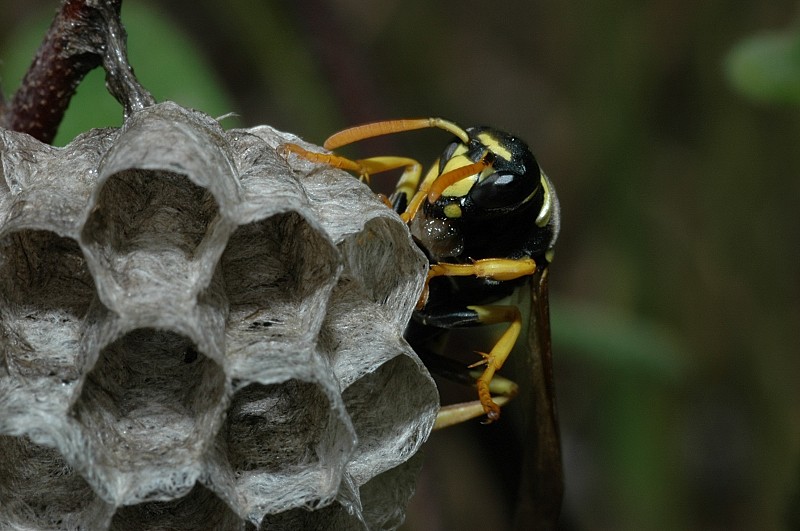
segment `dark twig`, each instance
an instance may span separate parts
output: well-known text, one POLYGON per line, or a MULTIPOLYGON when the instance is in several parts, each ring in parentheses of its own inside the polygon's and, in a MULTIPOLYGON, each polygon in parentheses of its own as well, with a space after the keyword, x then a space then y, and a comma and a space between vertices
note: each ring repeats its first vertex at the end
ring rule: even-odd
POLYGON ((153 102, 152 96, 137 82, 127 61, 124 30, 120 21, 121 0, 64 0, 40 47, 34 60, 12 100, 0 110, 0 126, 17 131, 25 132, 44 142, 52 142, 73 94, 85 75, 95 67, 103 65, 107 72, 106 83, 111 93, 123 106, 126 115, 153 102))

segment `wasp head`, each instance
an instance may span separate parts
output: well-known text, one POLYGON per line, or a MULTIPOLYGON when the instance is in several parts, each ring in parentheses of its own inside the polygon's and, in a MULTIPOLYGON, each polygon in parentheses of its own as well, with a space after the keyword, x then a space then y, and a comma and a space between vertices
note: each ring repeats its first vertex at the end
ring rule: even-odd
POLYGON ((490 256, 544 256, 554 245, 559 226, 559 207, 552 184, 542 171, 527 145, 515 136, 487 127, 473 127, 465 130, 468 135, 467 143, 457 138, 446 147, 433 170, 438 172, 432 186, 441 188, 433 201, 426 202, 411 222, 411 231, 425 249, 437 260, 456 259, 472 259, 490 256))

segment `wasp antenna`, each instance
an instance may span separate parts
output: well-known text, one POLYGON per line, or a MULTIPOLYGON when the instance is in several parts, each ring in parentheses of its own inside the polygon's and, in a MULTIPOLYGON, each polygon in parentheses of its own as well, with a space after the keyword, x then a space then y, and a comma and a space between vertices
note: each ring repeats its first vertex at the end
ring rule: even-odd
POLYGON ((364 139, 407 131, 419 129, 436 127, 452 133, 458 137, 462 142, 467 143, 469 139, 468 134, 461 127, 454 123, 440 118, 422 118, 418 119, 403 119, 374 122, 352 127, 335 133, 328 138, 323 145, 325 149, 332 150, 364 139))
POLYGON ((440 118, 429 118, 430 126, 439 128, 449 132, 457 136, 462 143, 467 144, 469 143, 469 136, 465 130, 456 124, 447 120, 440 118))
POLYGON ((464 179, 480 172, 485 168, 490 165, 486 160, 480 160, 476 162, 450 171, 438 176, 429 189, 427 197, 429 203, 434 203, 448 187, 464 179))

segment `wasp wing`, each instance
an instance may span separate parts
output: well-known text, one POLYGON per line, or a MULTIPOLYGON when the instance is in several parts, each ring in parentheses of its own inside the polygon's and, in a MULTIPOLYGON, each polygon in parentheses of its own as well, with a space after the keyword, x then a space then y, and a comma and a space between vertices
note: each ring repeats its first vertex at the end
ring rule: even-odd
POLYGON ((515 523, 516 529, 530 529, 533 524, 538 529, 556 529, 563 496, 563 478, 560 439, 554 388, 548 296, 548 268, 544 267, 536 272, 530 280, 530 305, 527 340, 528 354, 518 361, 523 365, 523 370, 514 374, 521 391, 516 400, 523 411, 523 449, 521 478, 515 523))

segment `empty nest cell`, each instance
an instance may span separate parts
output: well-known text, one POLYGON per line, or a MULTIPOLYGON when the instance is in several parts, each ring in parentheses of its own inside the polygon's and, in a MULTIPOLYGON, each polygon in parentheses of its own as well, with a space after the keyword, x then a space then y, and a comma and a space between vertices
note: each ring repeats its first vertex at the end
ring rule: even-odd
POLYGON ((350 513, 339 504, 333 504, 313 511, 302 508, 295 509, 272 515, 266 515, 261 523, 260 530, 280 529, 292 530, 320 529, 320 521, 325 523, 323 529, 336 530, 366 530, 367 528, 358 516, 350 513))
POLYGON ((143 529, 168 529, 172 531, 192 531, 200 529, 217 530, 229 530, 244 529, 244 523, 219 497, 199 483, 185 496, 174 500, 146 502, 119 508, 114 515, 109 528, 110 531, 139 531, 143 529))
POLYGON ((77 369, 74 364, 77 355, 82 323, 95 294, 94 282, 87 268, 85 259, 77 243, 72 239, 45 230, 22 230, 6 236, 0 243, 0 327, 5 328, 7 336, 15 339, 3 347, 9 369, 20 375, 57 377, 66 383, 77 379, 77 369))
POLYGON ((292 473, 300 467, 313 466, 319 462, 318 449, 331 412, 329 401, 325 395, 315 384, 291 380, 281 384, 264 385, 256 383, 250 384, 234 394, 221 435, 228 450, 228 458, 235 475, 239 477, 252 473, 292 473))
POLYGON ((319 324, 312 325, 312 320, 320 321, 329 287, 336 268, 329 243, 297 213, 289 212, 238 227, 230 238, 220 262, 229 304, 229 326, 237 331, 229 350, 235 349, 238 338, 247 343, 252 336, 285 342, 294 341, 318 328, 319 324))
POLYGON ((111 516, 112 508, 101 501, 86 481, 66 463, 61 455, 56 449, 36 444, 26 437, 0 436, 0 495, 0 528, 49 530, 80 529, 88 522, 96 522, 99 526, 111 516))
POLYGON ((127 297, 134 297, 140 292, 161 286, 170 292, 196 294, 196 276, 192 263, 197 257, 198 248, 205 237, 213 220, 217 217, 218 207, 210 192, 196 185, 183 175, 165 171, 131 169, 114 174, 103 183, 94 208, 83 229, 82 239, 100 263, 101 270, 96 273, 103 278, 108 274, 127 297))
MULTIPOLYGON (((177 470, 198 458, 215 433, 221 418, 225 391, 225 374, 220 366, 197 350, 191 341, 173 332, 151 329, 140 329, 132 331, 102 349, 94 366, 85 378, 81 392, 72 409, 72 414, 98 453, 95 466, 105 467, 108 474, 113 475, 160 466, 165 478, 169 469, 177 470)), ((147 485, 137 484, 135 489, 146 490, 147 485)), ((170 485, 162 485, 168 491, 170 485)), ((140 492, 137 496, 148 497, 140 492)))
POLYGON ((406 355, 398 355, 352 384, 342 393, 346 408, 352 419, 359 442, 349 468, 359 485, 378 473, 398 465, 413 455, 428 436, 434 416, 429 414, 430 423, 419 423, 420 411, 433 412, 437 409, 438 395, 428 376, 420 371, 416 361, 406 355))
POLYGON ((324 391, 318 384, 292 379, 282 383, 267 385, 252 382, 234 393, 223 428, 219 432, 217 445, 226 455, 228 471, 236 489, 240 513, 246 513, 249 521, 258 522, 266 514, 273 514, 297 507, 312 507, 330 503, 338 490, 346 461, 352 450, 352 434, 345 429, 345 424, 324 391))

